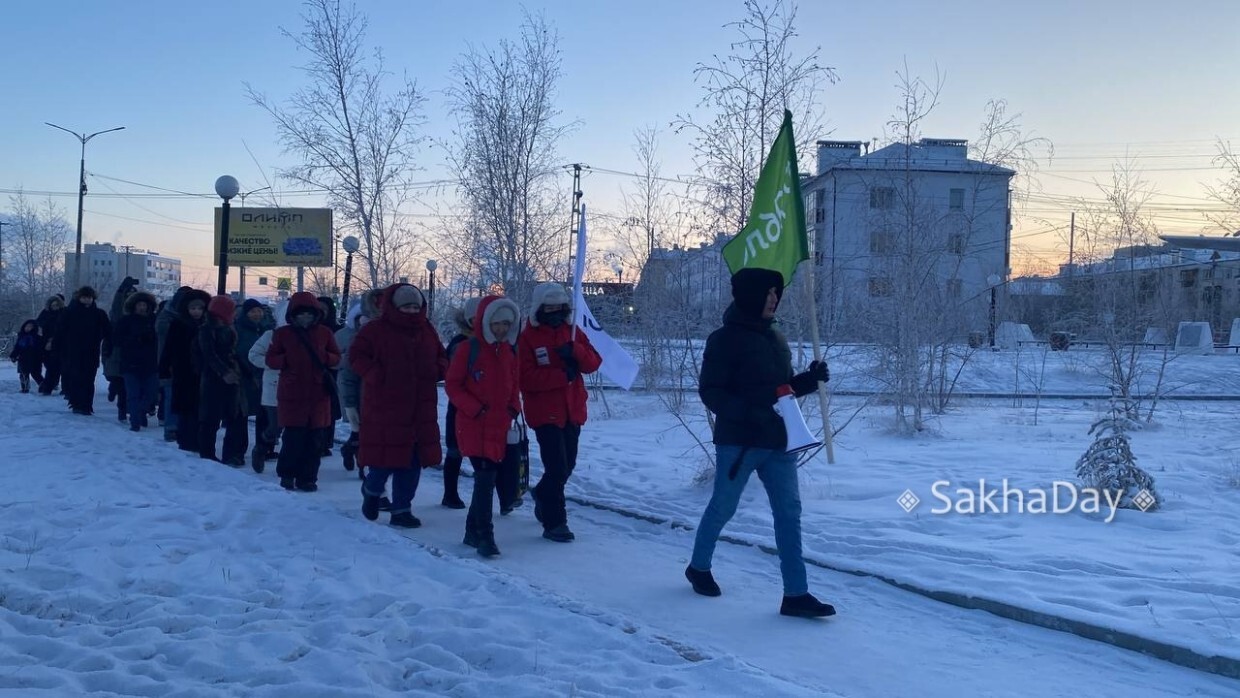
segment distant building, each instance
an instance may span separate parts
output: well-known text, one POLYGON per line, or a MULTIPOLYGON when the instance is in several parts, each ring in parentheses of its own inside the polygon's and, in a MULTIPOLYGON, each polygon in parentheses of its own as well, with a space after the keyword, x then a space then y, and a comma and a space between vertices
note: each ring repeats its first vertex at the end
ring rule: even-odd
POLYGON ((671 320, 672 314, 677 323, 685 323, 693 332, 713 329, 719 325, 723 311, 731 300, 730 274, 721 250, 732 236, 719 233, 713 242, 704 242, 695 247, 675 246, 671 249, 657 248, 652 251, 643 269, 635 291, 637 312, 645 316, 663 314, 671 320))
MULTIPOLYGON (((163 256, 153 251, 136 249, 130 246, 117 247, 110 243, 96 243, 83 245, 81 285, 89 285, 95 288, 101 299, 109 299, 126 276, 140 280, 139 288, 152 294, 161 299, 170 298, 181 285, 181 263, 179 259, 163 256)), ((74 252, 70 252, 65 255, 66 298, 76 290, 73 286, 77 276, 74 252)))
POLYGON ((820 303, 832 307, 827 332, 836 338, 864 333, 868 320, 902 279, 892 277, 901 269, 911 269, 932 281, 932 290, 943 299, 943 308, 957 302, 973 324, 984 323, 989 290, 996 280, 1006 280, 1010 265, 1010 181, 1015 171, 969 158, 966 140, 924 138, 913 144, 896 143, 867 153, 863 141, 818 141, 817 173, 802 182, 807 222, 820 269, 820 303))

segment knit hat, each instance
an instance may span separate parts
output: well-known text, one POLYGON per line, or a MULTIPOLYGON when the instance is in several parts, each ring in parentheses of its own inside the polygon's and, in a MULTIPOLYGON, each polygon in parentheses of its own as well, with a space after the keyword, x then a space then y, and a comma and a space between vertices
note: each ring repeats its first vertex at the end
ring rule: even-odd
POLYGON ((745 314, 755 317, 761 317, 766 304, 767 295, 770 289, 774 288, 778 298, 782 298, 784 284, 782 275, 778 271, 754 268, 743 268, 731 277, 732 294, 735 306, 745 314))
POLYGON ((233 324, 236 307, 235 301, 230 296, 224 295, 217 295, 210 299, 208 306, 208 313, 214 318, 223 324, 228 325, 233 324))
POLYGON ((248 314, 249 311, 257 308, 260 309, 264 306, 261 302, 253 298, 249 298, 244 301, 241 308, 242 314, 248 314))
POLYGON ((86 298, 97 299, 98 296, 95 290, 90 286, 81 286, 74 295, 75 298, 86 298))
POLYGON ((420 309, 423 305, 423 299, 422 294, 416 287, 406 284, 397 288, 394 292, 392 297, 393 305, 398 309, 405 306, 414 306, 420 309))

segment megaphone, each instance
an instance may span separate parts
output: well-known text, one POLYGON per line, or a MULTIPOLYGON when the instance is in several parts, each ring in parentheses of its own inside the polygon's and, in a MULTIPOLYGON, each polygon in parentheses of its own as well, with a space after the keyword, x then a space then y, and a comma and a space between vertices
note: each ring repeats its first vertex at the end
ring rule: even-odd
POLYGON ((783 385, 777 388, 777 401, 774 407, 784 421, 787 435, 786 454, 796 454, 822 445, 821 441, 817 440, 810 431, 802 414, 793 389, 788 385, 783 385))

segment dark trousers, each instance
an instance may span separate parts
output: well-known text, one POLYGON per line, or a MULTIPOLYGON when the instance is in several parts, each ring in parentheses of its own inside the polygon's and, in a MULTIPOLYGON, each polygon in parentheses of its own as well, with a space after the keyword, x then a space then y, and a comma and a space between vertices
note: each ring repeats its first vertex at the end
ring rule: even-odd
POLYGON ((199 452, 199 431, 198 427, 199 419, 197 405, 190 408, 176 412, 176 441, 180 449, 193 452, 199 452))
POLYGON ((25 371, 19 369, 19 376, 22 392, 28 392, 30 387, 30 378, 33 377, 37 386, 42 386, 44 379, 40 367, 36 366, 33 372, 25 371))
POLYGON ((549 426, 538 427, 534 431, 539 445, 544 472, 538 483, 531 491, 540 509, 544 528, 549 530, 567 523, 564 488, 576 465, 581 426, 569 424, 565 427, 549 426))
POLYGON ((410 465, 406 468, 393 468, 367 467, 363 486, 363 493, 370 496, 383 496, 389 476, 392 481, 391 514, 411 513, 411 507, 420 479, 422 469, 415 449, 410 465))
POLYGON ((126 373, 123 378, 129 411, 128 416, 131 427, 139 427, 146 426, 149 408, 154 404, 160 391, 158 375, 154 372, 147 374, 126 373))
POLYGON ((502 509, 509 509, 519 497, 519 468, 520 464, 518 445, 509 445, 505 459, 500 463, 496 464, 495 487, 499 502, 502 509))
MULTIPOLYGON (((264 435, 268 431, 269 425, 269 421, 268 408, 257 406, 255 413, 254 442, 256 447, 265 443, 264 435)), ((272 442, 274 445, 275 439, 272 442)))
POLYGON ((67 392, 70 408, 85 410, 93 413, 93 406, 95 394, 95 382, 98 371, 98 364, 91 366, 70 366, 62 378, 64 391, 67 392))
POLYGON ((470 462, 474 470, 473 492, 466 520, 466 532, 471 531, 480 537, 486 539, 493 537, 493 503, 496 487, 496 475, 500 465, 484 458, 471 457, 470 462))
POLYGON ((115 395, 119 416, 124 417, 127 415, 128 411, 127 383, 124 376, 120 376, 107 378, 109 386, 109 396, 115 395))
POLYGON ((47 395, 50 394, 57 388, 61 381, 61 370, 59 357, 53 352, 49 352, 44 353, 43 362, 45 370, 45 377, 40 388, 40 393, 47 395))
POLYGON ((446 410, 444 434, 447 451, 443 467, 444 491, 444 499, 446 500, 452 497, 459 497, 458 486, 463 459, 459 450, 455 431, 456 415, 456 408, 450 402, 446 410))
POLYGON ((322 435, 322 429, 307 427, 284 427, 281 446, 277 464, 277 475, 281 480, 292 479, 296 485, 304 485, 316 483, 320 466, 322 435))
POLYGON ((239 459, 244 460, 248 449, 248 418, 241 412, 221 418, 217 415, 201 418, 198 427, 198 445, 200 455, 215 458, 215 446, 218 432, 222 424, 225 431, 220 461, 233 463, 239 459))

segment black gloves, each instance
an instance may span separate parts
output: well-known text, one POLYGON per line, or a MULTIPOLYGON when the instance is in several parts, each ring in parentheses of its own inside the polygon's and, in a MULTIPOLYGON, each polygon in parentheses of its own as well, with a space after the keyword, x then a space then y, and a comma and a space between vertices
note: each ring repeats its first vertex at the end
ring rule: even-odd
POLYGON ((807 371, 795 375, 789 383, 798 397, 806 396, 818 390, 818 383, 829 381, 830 374, 826 362, 812 361, 807 371))
POLYGON ((573 344, 569 342, 557 348, 556 353, 561 359, 564 365, 567 379, 570 383, 574 382, 580 374, 579 367, 579 363, 573 353, 573 344))

